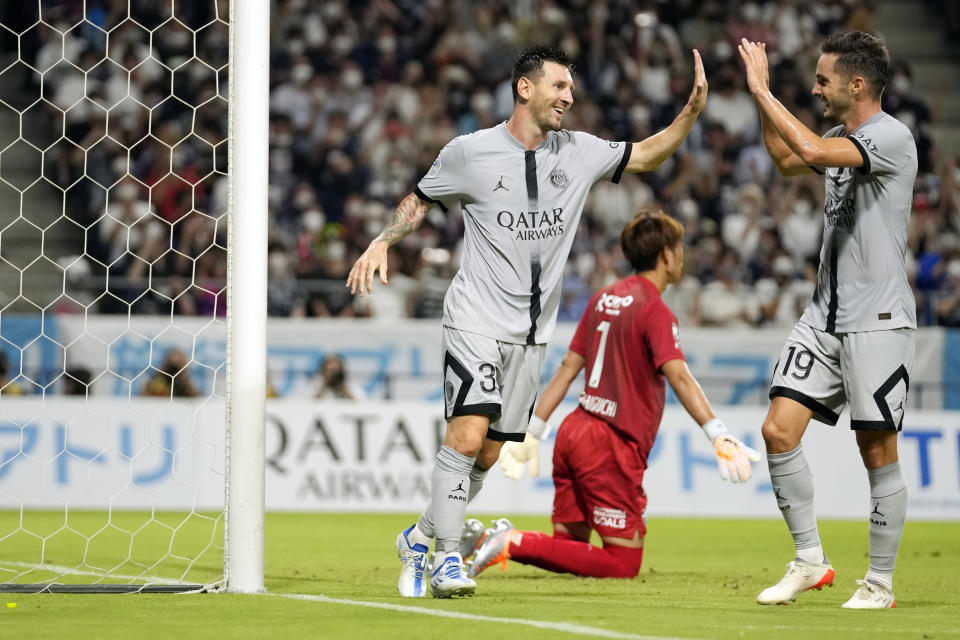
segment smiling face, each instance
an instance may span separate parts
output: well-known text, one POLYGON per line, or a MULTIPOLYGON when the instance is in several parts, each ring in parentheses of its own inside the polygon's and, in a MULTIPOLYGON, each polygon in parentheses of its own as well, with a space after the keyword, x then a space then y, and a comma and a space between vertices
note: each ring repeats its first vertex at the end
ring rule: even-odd
POLYGON ((840 73, 836 69, 837 54, 828 53, 821 55, 818 61, 816 72, 816 80, 811 93, 824 104, 824 116, 836 121, 841 121, 849 110, 853 102, 853 97, 851 91, 851 79, 840 73))
POLYGON ((532 78, 522 77, 518 84, 518 90, 521 97, 526 100, 534 122, 544 131, 560 129, 563 115, 573 104, 573 87, 572 75, 566 66, 552 62, 544 62, 542 72, 532 78))

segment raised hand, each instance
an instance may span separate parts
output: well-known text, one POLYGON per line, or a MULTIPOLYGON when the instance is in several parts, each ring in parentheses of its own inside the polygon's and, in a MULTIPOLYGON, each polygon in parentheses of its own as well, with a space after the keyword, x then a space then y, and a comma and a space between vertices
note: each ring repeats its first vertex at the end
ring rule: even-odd
POLYGON ((766 52, 766 43, 750 42, 746 38, 742 38, 738 48, 745 65, 748 87, 753 95, 769 90, 769 79, 768 62, 766 52))
POLYGON ((694 84, 688 102, 689 105, 694 114, 699 114, 704 108, 706 104, 708 91, 708 86, 701 57, 698 50, 694 48, 694 84))

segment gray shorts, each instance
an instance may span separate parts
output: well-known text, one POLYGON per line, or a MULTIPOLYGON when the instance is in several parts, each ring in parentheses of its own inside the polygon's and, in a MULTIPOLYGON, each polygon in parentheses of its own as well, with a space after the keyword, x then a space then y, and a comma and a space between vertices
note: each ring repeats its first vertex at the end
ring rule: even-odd
POLYGON ((771 399, 778 396, 792 399, 812 410, 814 419, 835 426, 844 407, 849 404, 852 430, 899 431, 902 427, 906 399, 909 386, 909 374, 914 354, 916 330, 908 328, 836 334, 821 331, 802 323, 797 323, 787 340, 775 369, 769 394, 771 399))
POLYGON ((472 415, 490 415, 491 424, 486 437, 498 441, 523 441, 539 387, 541 371, 546 352, 546 345, 525 345, 503 342, 474 333, 459 330, 444 326, 442 330, 445 411, 447 420, 455 416, 472 415))

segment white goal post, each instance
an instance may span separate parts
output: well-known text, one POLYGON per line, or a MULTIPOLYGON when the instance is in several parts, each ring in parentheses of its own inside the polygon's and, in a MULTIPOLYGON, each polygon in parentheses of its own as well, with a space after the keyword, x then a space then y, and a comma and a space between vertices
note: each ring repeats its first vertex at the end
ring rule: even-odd
POLYGON ((264 589, 265 428, 266 371, 267 261, 268 214, 267 177, 269 97, 269 2, 235 2, 231 3, 232 26, 230 49, 231 70, 240 69, 243 75, 230 73, 230 168, 231 182, 230 197, 232 218, 228 256, 229 266, 227 359, 228 383, 227 400, 228 470, 224 570, 227 590, 239 592, 258 592, 264 589))
POLYGON ((120 0, 51 6, 40 0, 0 8, 0 537, 0 592, 71 592, 94 593, 217 591, 255 593, 264 591, 264 440, 266 384, 267 188, 270 3, 217 0, 120 0))

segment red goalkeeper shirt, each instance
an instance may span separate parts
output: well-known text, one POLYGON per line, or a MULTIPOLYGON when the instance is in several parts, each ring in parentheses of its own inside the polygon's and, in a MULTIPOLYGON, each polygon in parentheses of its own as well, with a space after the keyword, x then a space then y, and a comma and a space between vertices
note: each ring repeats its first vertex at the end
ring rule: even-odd
POLYGON ((675 316, 662 300, 655 285, 643 277, 631 276, 601 289, 592 297, 570 344, 570 349, 586 359, 586 383, 579 402, 584 410, 606 421, 626 438, 637 443, 644 458, 652 447, 663 412, 665 400, 665 379, 659 369, 666 361, 685 358, 679 344, 678 325, 675 316))

